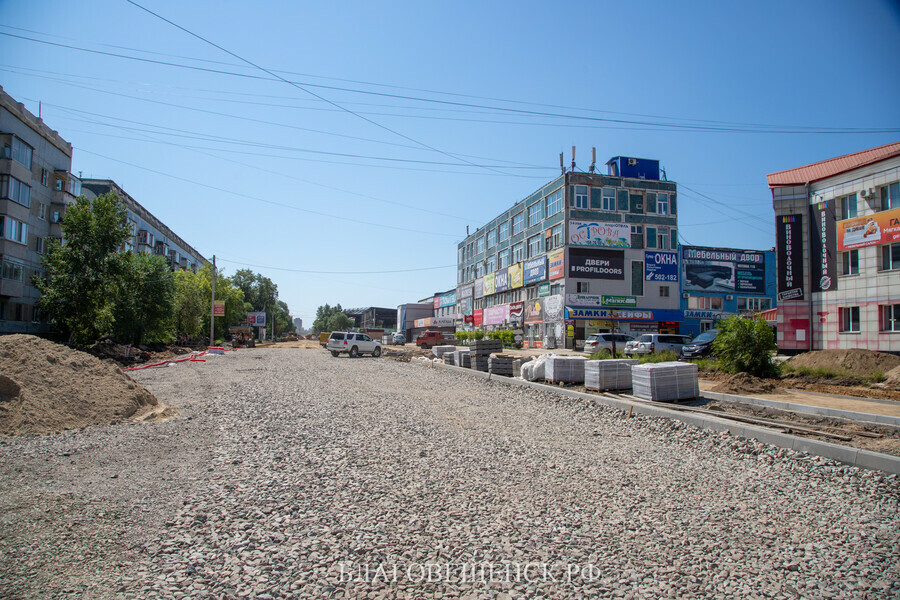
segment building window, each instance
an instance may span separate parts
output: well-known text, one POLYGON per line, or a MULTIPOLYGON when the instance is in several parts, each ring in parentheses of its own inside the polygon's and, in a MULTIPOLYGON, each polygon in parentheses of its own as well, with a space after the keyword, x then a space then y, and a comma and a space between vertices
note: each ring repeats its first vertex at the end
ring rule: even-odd
POLYGON ((541 246, 541 234, 529 238, 528 243, 528 258, 534 258, 542 253, 541 246))
POLYGON ((552 227, 550 231, 550 235, 546 237, 546 251, 550 251, 554 249, 562 247, 563 243, 563 224, 559 224, 552 227))
POLYGON ((38 254, 43 254, 45 250, 45 242, 44 238, 40 237, 35 237, 35 244, 36 248, 35 249, 38 254))
POLYGON ((477 255, 484 253, 485 249, 485 237, 481 237, 476 240, 475 253, 477 255))
POLYGON ((657 214, 662 215, 669 215, 669 197, 667 193, 661 192, 657 194, 657 214))
POLYGON ((697 310, 722 310, 723 306, 723 298, 720 296, 706 297, 708 296, 688 296, 688 309, 697 310))
POLYGON ((613 188, 602 188, 602 210, 607 211, 616 211, 616 197, 615 192, 617 191, 613 188))
POLYGON ((495 228, 490 230, 487 234, 486 239, 487 248, 493 248, 497 243, 497 229, 495 228))
POLYGON ((524 254, 525 248, 524 243, 518 243, 512 247, 512 251, 511 262, 514 264, 520 262, 524 260, 524 254))
POLYGON ((852 194, 840 200, 841 212, 841 220, 844 220, 857 217, 858 216, 857 209, 857 194, 852 194))
POLYGON ((0 266, 0 278, 19 282, 23 282, 24 278, 24 264, 9 258, 4 257, 0 266))
POLYGON ((644 278, 643 261, 632 261, 631 265, 632 267, 632 295, 637 296, 643 296, 644 290, 644 278))
POLYGON ((499 225, 498 230, 499 241, 502 242, 509 238, 510 234, 510 225, 508 221, 504 221, 499 225))
POLYGON ((532 227, 538 225, 543 219, 543 205, 541 202, 537 202, 528 207, 528 227, 532 227))
POLYGON ((860 332, 860 310, 858 306, 854 306, 852 307, 844 307, 840 308, 840 332, 860 332))
POLYGON ((882 246, 882 270, 895 270, 900 269, 900 243, 891 244, 882 246))
POLYGON ((524 231, 525 225, 525 215, 524 211, 515 215, 512 220, 512 234, 515 235, 520 233, 524 231))
POLYGON ((486 273, 493 273, 496 269, 496 255, 492 255, 485 260, 485 269, 486 273))
POLYGON ((758 312, 771 309, 772 302, 771 298, 745 297, 739 297, 737 300, 737 308, 739 312, 758 312))
POLYGON ((590 292, 589 282, 576 282, 576 293, 587 294, 590 292))
POLYGON ((885 305, 881 307, 882 311, 882 331, 892 332, 896 332, 900 331, 900 304, 894 304, 892 305, 885 305))
POLYGON ((12 138, 12 145, 6 144, 3 149, 4 153, 3 158, 10 158, 30 169, 32 168, 32 159, 33 149, 18 138, 14 136, 12 138))
POLYGON ((480 262, 475 265, 474 264, 475 270, 475 277, 476 279, 480 278, 484 276, 484 264, 480 262))
POLYGON ((669 286, 660 286, 659 289, 659 293, 660 297, 669 297, 669 286))
POLYGON ((43 203, 40 203, 39 208, 39 218, 43 220, 47 220, 47 205, 43 203))
POLYGON ((579 209, 585 209, 589 208, 589 187, 582 185, 576 185, 573 200, 573 207, 579 209))
POLYGON ((49 176, 49 171, 46 169, 42 169, 41 172, 41 184, 45 186, 48 186, 49 176))
POLYGON ((30 186, 8 175, 4 175, 0 177, 0 197, 9 199, 26 207, 30 207, 30 186))
POLYGON ((646 226, 646 248, 665 250, 669 249, 671 237, 669 228, 661 228, 646 226))
POLYGON ((509 266, 510 262, 510 251, 511 250, 507 249, 502 251, 498 253, 498 268, 502 269, 509 266))
POLYGON ((32 307, 32 323, 36 323, 40 322, 41 318, 40 311, 39 307, 35 305, 35 306, 32 307))
POLYGON ((7 216, 0 216, 0 237, 23 244, 27 243, 27 225, 17 220, 7 216))
POLYGON ((900 183, 896 182, 881 188, 881 204, 882 210, 887 210, 895 208, 900 208, 900 183))
POLYGON ((549 217, 556 214, 562 210, 563 204, 563 189, 561 188, 546 197, 546 216, 549 217))
POLYGON ((646 229, 646 248, 657 248, 657 228, 648 226, 646 229))
POLYGON ((859 275, 859 253, 858 249, 840 253, 840 257, 841 275, 859 275))
POLYGON ((550 295, 558 295, 563 293, 563 284, 552 284, 550 290, 550 295))

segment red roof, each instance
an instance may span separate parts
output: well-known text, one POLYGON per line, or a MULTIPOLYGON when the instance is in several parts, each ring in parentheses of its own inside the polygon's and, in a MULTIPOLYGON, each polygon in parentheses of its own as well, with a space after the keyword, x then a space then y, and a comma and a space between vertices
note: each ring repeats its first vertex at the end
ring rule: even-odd
POLYGON ((772 187, 802 185, 817 181, 900 155, 900 141, 890 144, 818 162, 804 166, 777 172, 767 175, 768 185, 772 187))
POLYGON ((777 308, 772 308, 774 309, 770 309, 763 311, 759 312, 754 315, 762 318, 768 322, 775 322, 777 317, 777 308))

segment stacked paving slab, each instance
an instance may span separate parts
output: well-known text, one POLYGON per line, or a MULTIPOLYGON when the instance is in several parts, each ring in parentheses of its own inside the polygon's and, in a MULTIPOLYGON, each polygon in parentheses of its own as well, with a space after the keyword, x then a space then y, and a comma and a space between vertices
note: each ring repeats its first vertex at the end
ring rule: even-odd
POLYGON ((477 370, 486 372, 489 371, 489 354, 502 352, 502 340, 476 340, 470 345, 471 368, 477 370))
POLYGON ((586 359, 582 357, 560 356, 552 356, 547 359, 545 369, 545 379, 552 383, 564 382, 571 383, 582 383, 585 379, 585 367, 586 359))
POLYGON ((640 363, 635 359, 610 359, 606 360, 588 360, 585 364, 585 387, 594 390, 624 390, 632 388, 632 366, 640 363))
POLYGON ((501 375, 511 377, 514 375, 514 363, 517 357, 513 355, 495 353, 489 356, 489 371, 493 374, 501 375))
POLYGON ((441 358, 445 354, 456 351, 456 346, 452 345, 437 345, 432 348, 432 354, 437 358, 441 358))
POLYGON ((672 401, 697 398, 699 394, 698 369, 697 365, 693 363, 677 362, 662 362, 662 363, 638 365, 632 367, 632 382, 633 394, 640 398, 653 401, 672 401))

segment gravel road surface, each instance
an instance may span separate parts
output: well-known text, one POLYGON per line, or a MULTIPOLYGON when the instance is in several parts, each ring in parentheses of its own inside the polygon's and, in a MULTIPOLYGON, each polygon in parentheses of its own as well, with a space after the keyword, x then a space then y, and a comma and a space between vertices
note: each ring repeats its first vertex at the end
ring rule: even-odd
POLYGON ((0 439, 0 592, 1 598, 498 598, 898 598, 900 592, 900 483, 896 478, 658 419, 633 417, 559 396, 384 359, 332 357, 323 350, 245 349, 206 361, 134 372, 133 377, 182 414, 174 420, 153 424, 91 428, 57 435, 0 439))

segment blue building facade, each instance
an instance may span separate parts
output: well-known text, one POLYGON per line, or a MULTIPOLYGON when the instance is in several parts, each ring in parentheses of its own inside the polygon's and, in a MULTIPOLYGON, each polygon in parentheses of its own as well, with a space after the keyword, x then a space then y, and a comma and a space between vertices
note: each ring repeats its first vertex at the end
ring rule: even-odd
POLYGON ((764 251, 679 245, 679 287, 683 316, 680 333, 693 336, 715 327, 718 321, 734 315, 753 314, 776 307, 777 286, 776 273, 776 255, 774 249, 764 251))

